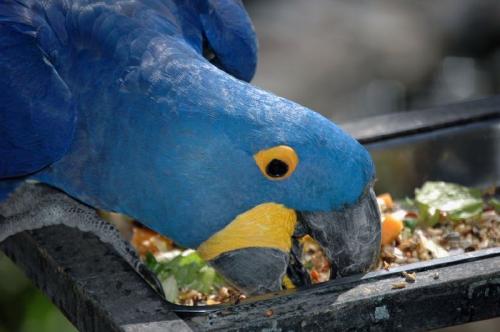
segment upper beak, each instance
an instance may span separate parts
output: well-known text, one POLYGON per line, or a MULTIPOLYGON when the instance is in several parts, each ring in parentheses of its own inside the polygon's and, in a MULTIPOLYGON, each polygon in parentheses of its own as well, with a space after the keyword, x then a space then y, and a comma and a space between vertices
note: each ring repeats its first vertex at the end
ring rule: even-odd
POLYGON ((332 266, 331 278, 341 277, 353 274, 367 272, 377 260, 380 249, 380 214, 375 195, 371 186, 369 186, 356 204, 344 207, 341 211, 323 212, 299 212, 299 222, 305 231, 321 245, 332 266))

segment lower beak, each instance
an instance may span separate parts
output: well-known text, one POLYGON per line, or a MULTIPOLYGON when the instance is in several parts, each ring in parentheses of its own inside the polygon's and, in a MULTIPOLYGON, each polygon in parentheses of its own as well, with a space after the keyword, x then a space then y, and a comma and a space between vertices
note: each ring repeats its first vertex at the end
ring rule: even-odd
MULTIPOLYGON (((208 259, 209 263, 228 281, 247 294, 254 295, 281 290, 283 283, 288 283, 294 286, 303 286, 311 283, 308 272, 301 263, 301 250, 298 239, 302 235, 308 234, 320 244, 332 266, 331 278, 341 277, 353 274, 366 272, 377 260, 380 248, 380 214, 374 192, 370 185, 358 202, 338 211, 328 212, 297 212, 297 219, 294 228, 289 229, 288 237, 290 244, 286 249, 282 247, 271 248, 254 243, 242 248, 237 248, 225 251, 208 259)), ((241 235, 250 231, 246 228, 238 228, 237 233, 241 235)), ((223 240, 231 242, 232 237, 224 235, 223 240)), ((251 219, 244 219, 242 224, 246 225, 251 219)), ((269 232, 278 232, 275 228, 269 232)), ((253 227, 252 230, 261 228, 253 227)))
POLYGON ((251 295, 256 295, 281 290, 283 278, 285 277, 289 260, 289 254, 281 250, 272 248, 251 247, 225 252, 209 262, 224 278, 227 281, 246 294, 251 295))
POLYGON ((370 269, 377 260, 380 248, 380 214, 374 192, 370 185, 358 202, 339 211, 329 212, 305 212, 299 213, 299 222, 305 231, 321 245, 332 266, 331 279, 364 272, 370 269))

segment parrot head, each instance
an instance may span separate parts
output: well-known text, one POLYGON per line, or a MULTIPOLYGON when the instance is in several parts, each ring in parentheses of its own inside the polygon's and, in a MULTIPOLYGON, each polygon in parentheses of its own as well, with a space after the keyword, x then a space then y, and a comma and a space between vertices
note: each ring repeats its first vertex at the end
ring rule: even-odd
MULTIPOLYGON (((368 152, 355 140, 326 118, 300 105, 257 88, 247 83, 255 71, 257 45, 251 24, 239 1, 152 2, 144 1, 111 5, 59 7, 60 15, 45 15, 50 18, 67 17, 59 26, 68 40, 54 52, 44 52, 58 58, 54 69, 71 92, 77 113, 73 138, 64 156, 32 176, 92 206, 126 214, 186 247, 194 248, 230 282, 250 294, 279 290, 287 274, 297 285, 307 281, 298 259, 297 239, 308 234, 321 245, 332 265, 335 277, 366 271, 376 259, 380 246, 380 224, 378 208, 373 192, 374 167, 368 152), (202 40, 210 44, 212 57, 202 50, 202 40), (178 11, 172 11, 166 4, 178 6, 178 11)), ((55 39, 45 37, 43 48, 51 48, 55 39)))
MULTIPOLYGON (((147 83, 139 86, 121 81, 120 92, 111 100, 106 97, 106 81, 101 79, 102 88, 98 87, 79 97, 87 102, 81 107, 74 142, 68 154, 38 175, 38 179, 60 188, 90 205, 127 214, 183 246, 194 248, 228 280, 251 295, 280 289, 287 272, 295 284, 307 283, 304 269, 299 267, 295 240, 307 233, 320 243, 332 264, 335 277, 366 271, 376 259, 380 244, 380 224, 377 204, 373 193, 374 167, 368 152, 356 141, 329 120, 313 111, 232 77, 200 57, 183 55, 163 63, 168 48, 161 47, 158 39, 153 46, 164 54, 148 59, 148 65, 161 69, 161 79, 157 78, 158 73, 141 67, 140 77, 147 83), (173 84, 172 77, 183 77, 173 84)), ((169 47, 178 52, 182 45, 172 48, 169 40, 169 47)))
MULTIPOLYGON (((177 179, 172 187, 182 199, 175 201, 177 214, 174 218, 177 222, 157 224, 159 230, 166 234, 176 234, 180 243, 197 248, 199 253, 230 281, 251 294, 279 289, 286 274, 296 285, 308 284, 304 269, 300 265, 300 251, 297 247, 299 238, 308 234, 321 245, 333 268, 332 278, 366 271, 377 258, 380 245, 380 220, 378 208, 372 188, 375 174, 373 164, 369 154, 361 145, 329 120, 311 110, 237 80, 207 65, 202 71, 210 79, 194 88, 197 92, 181 110, 191 110, 193 116, 178 121, 163 149, 176 152, 161 159, 162 169, 180 170, 165 177, 177 179)), ((195 68, 204 68, 203 64, 197 64, 195 68)))

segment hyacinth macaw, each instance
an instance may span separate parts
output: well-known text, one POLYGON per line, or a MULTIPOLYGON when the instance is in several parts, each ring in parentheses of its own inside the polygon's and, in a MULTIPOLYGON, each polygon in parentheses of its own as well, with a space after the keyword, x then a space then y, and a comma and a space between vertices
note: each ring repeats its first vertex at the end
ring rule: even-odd
MULTIPOLYGON (((308 233, 322 245, 338 277, 366 271, 378 255, 380 240, 378 210, 372 189, 374 169, 370 156, 364 148, 329 120, 302 106, 248 84, 256 70, 257 42, 251 22, 240 0, 2 0, 0 11, 0 180, 4 198, 23 179, 32 179, 48 185, 91 207, 120 212, 169 237, 182 246, 194 248, 233 284, 251 294, 281 289, 283 279, 288 272, 296 283, 303 270, 290 268, 297 261, 293 248, 297 237, 308 233)), ((18 220, 18 227, 1 229, 4 238, 20 230, 41 227, 34 222, 24 225, 18 220)), ((4 215, 3 225, 10 225, 4 215)))

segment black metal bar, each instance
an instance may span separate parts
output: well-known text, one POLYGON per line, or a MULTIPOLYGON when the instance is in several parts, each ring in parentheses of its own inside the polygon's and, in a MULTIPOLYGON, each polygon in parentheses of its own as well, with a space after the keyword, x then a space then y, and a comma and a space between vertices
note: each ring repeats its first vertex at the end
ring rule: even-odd
POLYGON ((96 236, 63 226, 53 226, 35 231, 22 233, 6 240, 0 247, 12 260, 22 268, 35 285, 45 292, 79 330, 84 331, 147 331, 145 323, 151 332, 160 327, 180 331, 190 331, 188 325, 173 313, 164 300, 157 295, 126 262, 121 259, 110 246, 101 242, 96 236))
POLYGON ((354 276, 296 291, 291 291, 254 298, 243 304, 222 308, 210 313, 193 315, 181 314, 186 321, 180 320, 157 294, 144 283, 141 278, 106 245, 100 242, 95 236, 61 226, 56 226, 34 232, 21 234, 5 242, 1 247, 63 311, 81 331, 139 331, 171 328, 176 331, 189 330, 252 330, 277 327, 287 330, 330 330, 334 329, 379 330, 395 329, 401 327, 408 331, 434 328, 494 317, 500 315, 500 249, 491 249, 425 262, 412 264, 385 271, 372 272, 364 276, 354 276), (403 281, 400 275, 402 271, 417 271, 417 282, 399 290, 392 290, 392 284, 403 281))
POLYGON ((203 330, 248 331, 265 329, 331 331, 390 331, 394 330, 419 331, 495 317, 500 315, 500 255, 495 255, 463 263, 455 262, 436 268, 430 267, 417 273, 416 283, 406 283, 405 289, 393 289, 395 284, 404 283, 404 279, 398 274, 389 274, 379 279, 368 278, 339 283, 331 282, 297 292, 231 307, 211 314, 207 318, 191 320, 193 325, 203 330))
POLYGON ((402 137, 436 130, 445 128, 456 127, 465 124, 469 124, 481 121, 500 118, 500 96, 454 104, 446 105, 428 109, 386 114, 365 118, 350 122, 342 123, 342 128, 358 139, 361 143, 365 144, 377 142, 396 137, 402 137))

